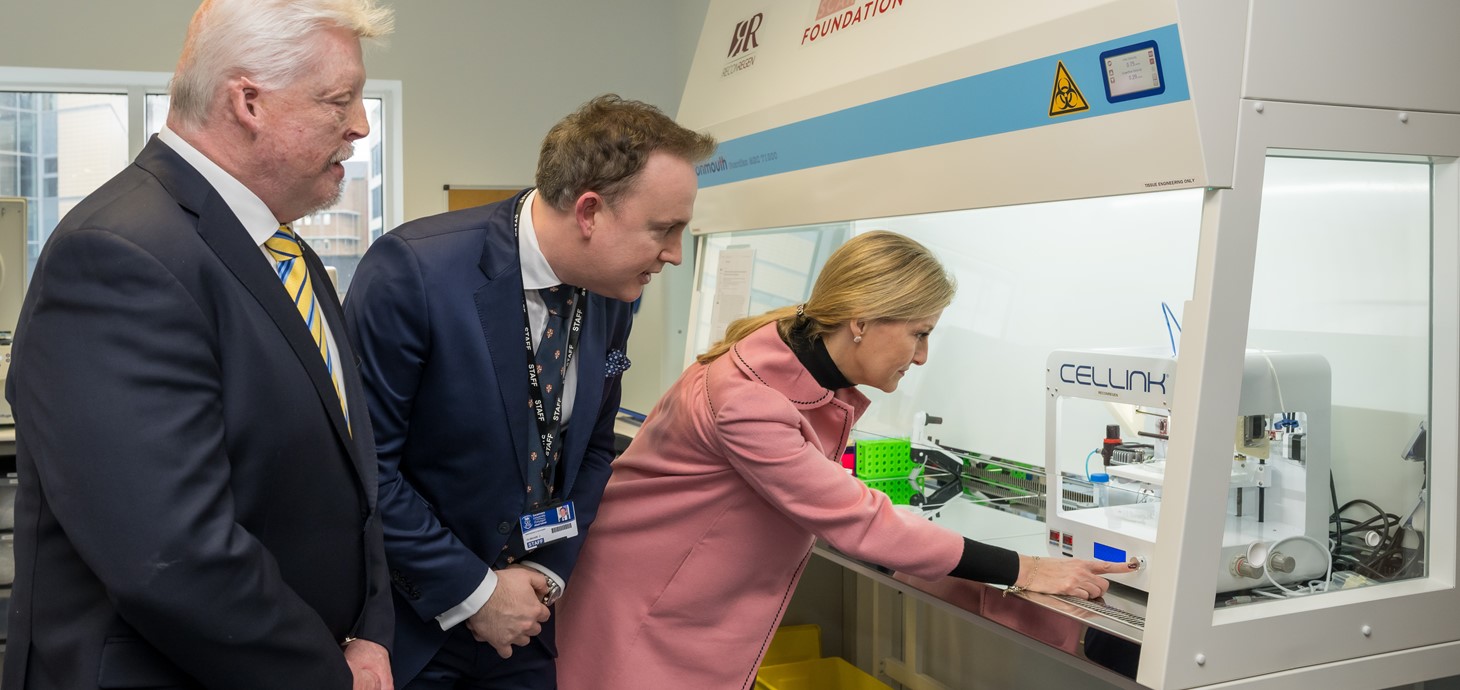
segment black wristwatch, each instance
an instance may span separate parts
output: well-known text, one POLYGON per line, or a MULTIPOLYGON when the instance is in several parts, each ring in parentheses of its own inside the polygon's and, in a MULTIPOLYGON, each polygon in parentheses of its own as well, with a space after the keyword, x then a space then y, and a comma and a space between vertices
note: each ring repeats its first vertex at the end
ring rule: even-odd
POLYGON ((551 606, 559 599, 562 593, 562 588, 554 578, 546 577, 548 590, 543 596, 541 601, 545 605, 551 606))

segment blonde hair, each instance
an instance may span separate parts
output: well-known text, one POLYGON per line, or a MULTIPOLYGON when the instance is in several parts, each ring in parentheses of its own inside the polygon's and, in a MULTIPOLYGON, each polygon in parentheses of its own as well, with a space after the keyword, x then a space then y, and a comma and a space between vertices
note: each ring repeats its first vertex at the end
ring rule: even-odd
POLYGON ((244 75, 263 86, 280 89, 313 68, 320 45, 311 35, 323 28, 337 27, 352 31, 357 38, 380 38, 393 31, 393 10, 376 6, 375 0, 205 0, 192 17, 179 62, 170 84, 170 111, 182 127, 202 127, 226 80, 244 75))
POLYGON ((716 359, 742 339, 769 323, 776 322, 781 337, 789 342, 794 337, 805 341, 794 345, 804 346, 831 333, 854 319, 877 321, 906 321, 932 316, 948 306, 956 293, 956 282, 927 247, 907 237, 887 231, 872 231, 854 237, 833 253, 818 276, 810 297, 804 304, 785 307, 734 321, 729 326, 723 339, 697 358, 698 363, 706 364, 716 359))

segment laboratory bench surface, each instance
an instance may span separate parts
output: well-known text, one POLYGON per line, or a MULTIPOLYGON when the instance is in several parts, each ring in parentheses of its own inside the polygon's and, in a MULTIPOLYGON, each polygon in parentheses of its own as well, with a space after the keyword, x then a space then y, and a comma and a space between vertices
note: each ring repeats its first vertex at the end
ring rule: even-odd
MULTIPOLYGON (((948 577, 935 580, 922 579, 852 558, 819 540, 812 553, 863 577, 913 598, 972 627, 1000 637, 1045 658, 1069 666, 1112 687, 1139 689, 1133 678, 1139 656, 1143 622, 1138 616, 1122 621, 1120 611, 1144 611, 1144 594, 1113 587, 1105 599, 1093 602, 1026 592, 1006 595, 1004 587, 948 577), (1119 610, 1107 609, 1106 602, 1119 610)), ((1045 528, 1041 522, 985 507, 970 505, 951 514, 946 510, 935 521, 986 543, 1002 546, 1029 555, 1045 555, 1045 528)))

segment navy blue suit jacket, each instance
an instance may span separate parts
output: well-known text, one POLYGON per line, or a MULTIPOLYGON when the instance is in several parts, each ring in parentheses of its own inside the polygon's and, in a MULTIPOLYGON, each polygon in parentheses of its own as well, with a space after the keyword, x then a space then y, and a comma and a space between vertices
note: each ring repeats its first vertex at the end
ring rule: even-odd
MULTIPOLYGON (((6 690, 109 687, 348 688, 353 685, 339 645, 347 635, 390 644, 392 613, 378 516, 374 513, 376 470, 363 388, 353 366, 342 367, 355 437, 351 437, 328 373, 303 320, 262 253, 213 187, 173 151, 154 138, 133 163, 67 214, 39 257, 19 321, 7 391, 17 423, 16 570, 3 681, 6 690)), ((344 362, 353 362, 338 303, 328 289, 317 292, 344 362)), ((305 250, 315 285, 329 285, 319 258, 305 250)))
MULTIPOLYGON (((529 403, 520 260, 512 228, 514 210, 524 193, 492 205, 447 213, 407 223, 376 241, 357 269, 345 305, 347 329, 357 349, 375 431, 385 540, 397 610, 396 644, 392 660, 397 683, 413 678, 447 638, 435 618, 465 600, 479 585, 514 533, 525 508, 528 445, 537 428, 529 403)), ((568 580, 609 476, 622 367, 606 367, 610 353, 621 363, 631 324, 630 304, 590 293, 577 358, 577 388, 563 449, 561 496, 575 501, 581 535, 539 548, 527 556, 568 580)), ((536 639, 553 651, 551 625, 536 639)))

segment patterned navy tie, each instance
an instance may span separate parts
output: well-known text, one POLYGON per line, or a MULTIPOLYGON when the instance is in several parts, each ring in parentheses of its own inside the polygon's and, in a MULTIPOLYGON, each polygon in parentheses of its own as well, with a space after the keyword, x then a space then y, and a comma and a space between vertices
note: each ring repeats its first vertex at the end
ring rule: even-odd
MULTIPOLYGON (((539 339, 534 357, 542 398, 544 414, 550 422, 561 395, 566 375, 568 333, 573 310, 572 300, 575 291, 566 284, 538 290, 548 312, 545 327, 539 339)), ((560 428, 552 443, 552 458, 545 457, 540 434, 534 432, 528 474, 528 503, 538 508, 549 503, 554 489, 554 477, 561 453, 563 435, 560 428)))

